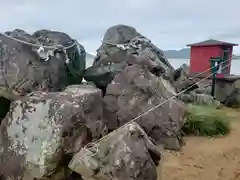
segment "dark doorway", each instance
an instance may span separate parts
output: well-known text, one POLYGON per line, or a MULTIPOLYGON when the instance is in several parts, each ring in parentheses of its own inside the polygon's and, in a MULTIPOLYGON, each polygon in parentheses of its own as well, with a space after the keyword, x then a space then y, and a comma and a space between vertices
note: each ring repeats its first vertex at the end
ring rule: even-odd
POLYGON ((229 66, 228 68, 229 61, 231 57, 229 57, 230 53, 230 48, 226 47, 223 48, 223 53, 222 57, 223 61, 222 66, 222 73, 224 74, 228 74, 229 66))
POLYGON ((3 97, 0 97, 0 121, 5 117, 8 112, 10 108, 11 101, 3 97))

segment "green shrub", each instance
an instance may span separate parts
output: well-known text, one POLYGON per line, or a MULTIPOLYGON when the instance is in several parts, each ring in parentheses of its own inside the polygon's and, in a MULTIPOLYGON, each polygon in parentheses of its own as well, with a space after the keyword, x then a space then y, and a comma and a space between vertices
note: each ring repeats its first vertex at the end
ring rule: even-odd
POLYGON ((230 130, 230 126, 229 119, 224 113, 214 107, 210 106, 205 106, 189 105, 188 110, 186 122, 183 127, 182 130, 186 135, 209 136, 224 135, 228 134, 230 130))

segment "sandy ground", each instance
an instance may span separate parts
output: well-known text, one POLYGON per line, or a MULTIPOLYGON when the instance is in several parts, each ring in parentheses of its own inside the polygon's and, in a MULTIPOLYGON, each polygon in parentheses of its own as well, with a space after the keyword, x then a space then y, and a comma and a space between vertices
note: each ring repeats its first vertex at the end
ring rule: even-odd
POLYGON ((229 110, 223 109, 232 118, 231 125, 232 129, 230 134, 226 137, 214 138, 208 138, 188 137, 185 139, 186 145, 182 148, 181 152, 165 152, 164 155, 163 172, 164 170, 163 180, 240 180, 240 110, 229 110))

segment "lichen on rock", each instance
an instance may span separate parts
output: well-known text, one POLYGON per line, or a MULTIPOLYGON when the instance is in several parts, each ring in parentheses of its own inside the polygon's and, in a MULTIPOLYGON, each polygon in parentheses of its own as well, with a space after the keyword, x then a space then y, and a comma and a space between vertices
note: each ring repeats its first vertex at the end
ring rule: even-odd
MULTIPOLYGON (((67 163, 61 165, 61 161, 68 156, 68 159, 88 142, 101 136, 105 127, 101 117, 102 115, 102 95, 101 91, 90 86, 77 85, 67 87, 65 91, 59 92, 34 92, 18 100, 12 102, 10 110, 8 114, 3 120, 0 131, 0 146, 4 149, 0 154, 0 164, 4 164, 7 162, 6 166, 0 166, 0 172, 6 179, 9 178, 17 179, 21 177, 26 178, 47 179, 52 180, 51 177, 54 177, 60 167, 68 171, 67 163)), ((67 177, 61 177, 63 179, 67 177)), ((69 174, 65 173, 66 176, 69 174)))

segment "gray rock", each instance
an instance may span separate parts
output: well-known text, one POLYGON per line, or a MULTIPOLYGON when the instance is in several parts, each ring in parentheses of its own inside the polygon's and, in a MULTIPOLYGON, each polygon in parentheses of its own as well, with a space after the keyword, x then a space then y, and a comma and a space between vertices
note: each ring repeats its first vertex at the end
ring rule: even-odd
POLYGON ((216 83, 216 87, 215 91, 216 99, 223 103, 224 104, 230 107, 240 107, 240 77, 238 76, 230 76, 230 77, 222 79, 217 79, 216 83))
POLYGON ((189 103, 197 105, 206 105, 220 107, 221 103, 213 98, 211 95, 205 94, 200 94, 193 92, 191 92, 187 94, 181 94, 179 97, 179 99, 186 103, 189 103))
POLYGON ((188 91, 188 92, 196 89, 200 87, 196 84, 198 80, 197 78, 193 78, 189 76, 189 66, 185 64, 183 64, 180 68, 176 69, 175 73, 174 74, 174 80, 173 85, 175 88, 177 92, 186 91, 184 90, 188 91))
POLYGON ((35 179, 48 180, 65 180, 69 175, 69 171, 67 167, 69 161, 73 154, 77 152, 87 143, 98 138, 105 133, 105 126, 102 120, 102 110, 103 104, 101 90, 89 86, 76 85, 67 87, 63 92, 35 92, 23 97, 19 100, 12 102, 10 111, 2 122, 0 129, 0 174, 3 180, 12 179, 22 179, 31 180, 35 179))
POLYGON ((212 89, 211 85, 207 85, 204 87, 200 87, 194 90, 194 92, 198 94, 202 94, 211 95, 211 91, 212 89))
POLYGON ((84 180, 111 180, 115 179, 122 180, 157 180, 157 174, 156 167, 161 159, 161 155, 146 134, 137 123, 130 123, 114 132, 96 144, 93 144, 87 148, 79 150, 81 151, 75 155, 69 164, 69 168, 74 171, 82 175, 84 180))
POLYGON ((85 59, 86 53, 83 46, 71 39, 67 34, 60 32, 44 30, 38 31, 31 35, 22 30, 16 29, 17 30, 7 32, 4 34, 0 34, 0 95, 8 99, 16 99, 14 95, 24 95, 30 92, 41 90, 42 91, 57 91, 61 90, 70 84, 81 83, 83 72, 85 69, 85 59), (38 51, 40 46, 49 46, 43 48, 42 51, 38 51), (26 43, 31 43, 38 45, 38 47, 26 43), (25 43, 18 41, 25 41, 25 43), (64 49, 68 47, 70 49, 64 49))
POLYGON ((180 142, 181 138, 180 134, 180 130, 184 122, 184 118, 186 111, 185 105, 175 97, 176 93, 174 88, 170 82, 161 77, 156 76, 145 69, 143 69, 138 65, 132 65, 117 75, 112 82, 108 85, 104 99, 108 113, 110 120, 106 121, 111 123, 111 125, 108 124, 109 129, 112 129, 124 124, 161 103, 163 104, 147 114, 136 120, 151 138, 152 138, 159 144, 164 143, 165 147, 169 149, 180 149, 180 142), (168 98, 172 98, 169 101, 165 102, 168 98))
POLYGON ((165 77, 166 79, 173 80, 174 69, 168 61, 162 50, 153 45, 152 42, 138 32, 132 27, 124 25, 116 25, 109 28, 106 32, 104 36, 102 44, 97 51, 97 55, 94 61, 93 66, 87 69, 84 77, 86 80, 94 82, 99 88, 104 89, 118 73, 124 70, 128 66, 134 64, 138 64, 149 69, 153 73, 159 76, 161 75, 165 77))

